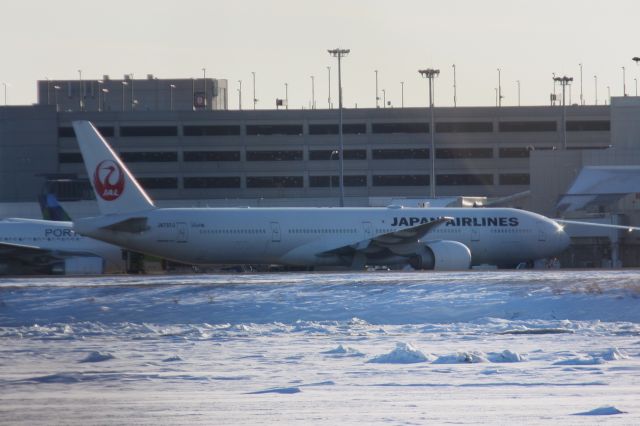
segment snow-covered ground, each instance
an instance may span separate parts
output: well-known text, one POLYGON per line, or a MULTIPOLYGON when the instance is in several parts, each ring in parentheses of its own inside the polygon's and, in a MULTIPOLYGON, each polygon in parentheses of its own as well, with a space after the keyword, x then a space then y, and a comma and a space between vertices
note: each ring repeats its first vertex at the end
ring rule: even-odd
POLYGON ((633 271, 564 272, 491 272, 435 273, 291 274, 17 279, 0 279, 0 423, 17 424, 388 424, 586 424, 640 424, 640 273, 633 271))

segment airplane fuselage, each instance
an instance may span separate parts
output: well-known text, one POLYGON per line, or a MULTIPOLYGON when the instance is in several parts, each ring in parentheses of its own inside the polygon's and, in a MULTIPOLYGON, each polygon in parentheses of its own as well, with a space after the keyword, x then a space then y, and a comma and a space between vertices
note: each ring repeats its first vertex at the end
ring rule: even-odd
POLYGON ((453 219, 436 227, 412 247, 394 248, 388 252, 369 255, 365 261, 368 265, 406 263, 408 256, 422 245, 445 240, 460 242, 470 249, 473 265, 484 264, 511 265, 524 261, 557 255, 568 246, 568 237, 556 223, 543 216, 522 210, 503 208, 391 208, 275 208, 155 209, 128 216, 146 216, 146 230, 134 233, 109 230, 97 226, 94 218, 81 219, 75 222, 75 229, 80 233, 134 250, 182 262, 197 264, 274 264, 314 266, 321 265, 349 266, 353 260, 347 253, 324 254, 338 247, 354 245, 380 235, 412 227, 444 216, 453 219))
MULTIPOLYGON (((36 248, 53 257, 61 259, 68 256, 95 256, 102 257, 105 261, 105 271, 112 272, 123 272, 122 248, 83 236, 75 232, 71 222, 41 220, 33 219, 8 219, 0 220, 0 243, 11 244, 17 246, 22 246, 26 249, 36 248)), ((28 254, 32 260, 43 256, 34 251, 28 254)))

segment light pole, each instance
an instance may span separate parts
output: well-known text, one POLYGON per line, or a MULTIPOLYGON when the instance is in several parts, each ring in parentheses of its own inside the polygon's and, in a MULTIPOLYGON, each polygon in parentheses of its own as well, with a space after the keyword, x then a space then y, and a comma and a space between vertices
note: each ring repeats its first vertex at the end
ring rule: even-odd
POLYGON ((207 95, 206 76, 206 68, 203 67, 202 69, 203 73, 203 85, 204 91, 203 89, 204 95, 204 108, 206 111, 208 102, 207 101, 207 95))
POLYGON ((125 81, 122 81, 122 111, 125 111, 125 87, 129 84, 125 81))
POLYGON ((623 82, 623 96, 627 96, 626 89, 626 71, 624 66, 620 68, 622 68, 623 82))
POLYGON ((105 110, 105 106, 107 103, 107 96, 109 92, 109 89, 107 88, 102 88, 103 97, 102 101, 103 105, 102 106, 102 110, 105 110))
POLYGON ((126 75, 129 79, 129 84, 131 87, 131 98, 129 103, 132 111, 134 110, 137 103, 138 103, 133 96, 133 73, 129 74, 126 75))
POLYGON ((556 81, 560 83, 562 87, 562 115, 563 137, 563 149, 567 149, 566 130, 566 105, 565 101, 566 87, 568 85, 573 81, 573 77, 562 76, 564 77, 554 77, 554 81, 556 81))
POLYGON ((102 95, 102 87, 103 81, 101 80, 99 80, 97 81, 98 85, 98 112, 101 112, 102 110, 102 105, 101 101, 102 95))
MULTIPOLYGON (((54 97, 56 109, 56 112, 59 112, 58 97, 58 91, 59 91, 61 87, 58 85, 54 85, 54 97)), ((6 104, 6 87, 5 89, 5 106, 6 104)))
MULTIPOLYGON (((332 177, 333 177, 330 171, 329 178, 330 195, 331 197, 333 192, 332 177)), ((333 156, 335 155, 339 155, 339 151, 337 150, 333 150, 330 155, 330 164, 333 160, 333 156)))
POLYGON ((583 94, 583 64, 581 63, 579 63, 580 71, 580 105, 584 105, 583 94))
POLYGON ((384 89, 380 90, 382 91, 383 97, 383 108, 386 108, 386 90, 384 89))
MULTIPOLYGON (((636 63, 636 67, 637 67, 639 62, 640 62, 640 57, 633 57, 632 60, 636 63)), ((636 91, 636 97, 637 95, 637 89, 636 91)), ((636 84, 637 86, 637 83, 636 84)))
POLYGON ((79 105, 80 111, 83 111, 84 109, 84 105, 83 101, 84 95, 83 91, 82 78, 82 72, 79 68, 78 72, 79 76, 79 105))
POLYGON ((288 83, 285 82, 284 84, 285 88, 285 109, 288 109, 288 83))
POLYGON ((47 82, 47 105, 50 105, 50 82, 49 78, 45 76, 45 78, 47 82))
POLYGON ((134 110, 135 106, 137 103, 135 100, 134 95, 134 75, 135 74, 131 73, 127 76, 129 76, 130 84, 130 107, 132 111, 134 110))
POLYGON ((239 106, 239 110, 242 110, 242 80, 238 80, 239 85, 238 92, 239 106))
POLYGON ((374 70, 375 74, 375 94, 376 104, 376 108, 379 108, 379 98, 380 100, 378 93, 378 70, 374 70))
POLYGON ((329 66, 327 66, 328 76, 328 109, 331 109, 331 67, 329 66))
POLYGON ((439 69, 433 69, 429 68, 429 69, 418 70, 422 77, 428 79, 429 91, 429 97, 430 119, 429 127, 431 139, 430 155, 431 161, 430 190, 430 198, 436 198, 436 190, 435 159, 436 155, 435 146, 435 134, 434 111, 434 103, 433 94, 435 90, 434 83, 434 79, 439 75, 440 71, 439 69))
POLYGON ((456 65, 454 64, 452 65, 453 71, 453 97, 454 107, 458 106, 457 105, 457 94, 456 75, 456 65))
POLYGON ((498 107, 501 107, 503 98, 501 90, 501 69, 499 68, 497 68, 498 76, 498 107))
POLYGON ((520 89, 521 85, 520 80, 517 80, 517 88, 518 102, 518 106, 522 106, 521 105, 520 89))
POLYGON ((608 104, 612 103, 611 102, 611 95, 610 86, 605 86, 607 87, 607 90, 608 104))
POLYGON ((404 81, 401 81, 401 107, 404 108, 404 81))
POLYGON ((315 109, 315 78, 312 74, 311 77, 311 88, 312 90, 311 109, 315 109))
POLYGON ((637 91, 638 87, 638 82, 637 78, 634 78, 635 86, 635 95, 637 98, 638 94, 638 89, 637 91))
POLYGON ((595 105, 599 104, 598 103, 598 95, 597 97, 598 89, 598 79, 597 75, 594 75, 595 94, 595 105))
POLYGON ((256 95, 255 76, 256 72, 252 72, 253 93, 253 108, 255 111, 258 98, 257 100, 256 95))
POLYGON ((6 82, 2 82, 2 84, 4 88, 4 105, 7 106, 7 84, 6 82))
POLYGON ((339 103, 339 161, 340 173, 339 177, 340 195, 340 207, 344 207, 344 154, 343 131, 342 93, 341 78, 341 59, 350 53, 350 49, 343 49, 337 48, 328 50, 329 54, 338 59, 338 81, 339 103))
POLYGON ((170 93, 170 111, 173 111, 173 91, 176 87, 175 84, 171 84, 169 85, 170 93))
POLYGON ((556 76, 555 73, 552 73, 553 83, 553 90, 552 103, 551 101, 552 106, 555 106, 556 100, 556 79, 555 81, 556 76))

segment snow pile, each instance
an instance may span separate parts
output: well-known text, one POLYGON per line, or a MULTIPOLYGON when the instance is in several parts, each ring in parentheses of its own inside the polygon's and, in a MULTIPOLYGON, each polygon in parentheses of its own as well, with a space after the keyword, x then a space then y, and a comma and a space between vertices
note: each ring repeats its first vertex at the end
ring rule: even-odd
POLYGON ((601 358, 607 361, 614 361, 618 360, 627 359, 630 357, 624 353, 617 348, 611 348, 600 355, 601 358))
POLYGON ((498 334, 526 335, 529 334, 535 335, 550 334, 571 334, 575 332, 569 329, 563 328, 534 328, 522 327, 522 328, 506 330, 498 334))
POLYGON ((85 357, 85 358, 78 362, 83 363, 101 362, 113 359, 116 357, 110 353, 104 352, 94 351, 90 353, 85 357))
POLYGON ((578 357, 570 358, 554 362, 553 365, 596 365, 603 364, 606 362, 603 358, 594 356, 576 356, 578 357))
POLYGON ((458 352, 455 354, 439 356, 433 363, 436 364, 449 364, 472 363, 481 363, 490 362, 486 354, 480 351, 471 351, 467 352, 458 352))
POLYGON ((431 358, 420 351, 410 344, 399 342, 394 350, 387 354, 380 355, 373 358, 368 361, 370 363, 380 363, 403 364, 417 363, 429 361, 431 358))
POLYGON ((513 352, 509 350, 505 350, 499 353, 490 353, 488 358, 489 358, 491 362, 502 363, 518 362, 522 362, 527 360, 526 356, 520 354, 516 352, 513 352))
POLYGON ((586 412, 576 413, 573 415, 595 416, 604 415, 610 415, 625 414, 626 412, 620 410, 613 406, 604 406, 586 412))
POLYGON ((252 392, 248 393, 251 394, 266 394, 270 393, 285 394, 291 394, 300 393, 301 391, 299 387, 285 387, 283 388, 272 388, 264 390, 252 392))
POLYGON ((323 354, 332 355, 336 357, 340 356, 343 357, 360 357, 365 355, 356 349, 351 347, 345 347, 340 344, 339 346, 333 349, 326 351, 322 352, 323 354))
POLYGON ((163 362, 174 362, 183 361, 183 360, 180 356, 176 355, 163 359, 163 362))

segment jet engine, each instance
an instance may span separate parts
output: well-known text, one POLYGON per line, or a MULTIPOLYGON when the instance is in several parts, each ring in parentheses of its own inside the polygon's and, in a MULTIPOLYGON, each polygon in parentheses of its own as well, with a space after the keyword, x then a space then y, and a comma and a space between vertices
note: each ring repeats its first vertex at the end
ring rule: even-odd
POLYGON ((409 264, 415 269, 446 270, 462 270, 469 269, 471 265, 471 253, 468 247, 460 242, 448 240, 438 241, 430 242, 423 246, 424 249, 409 258, 409 264))

